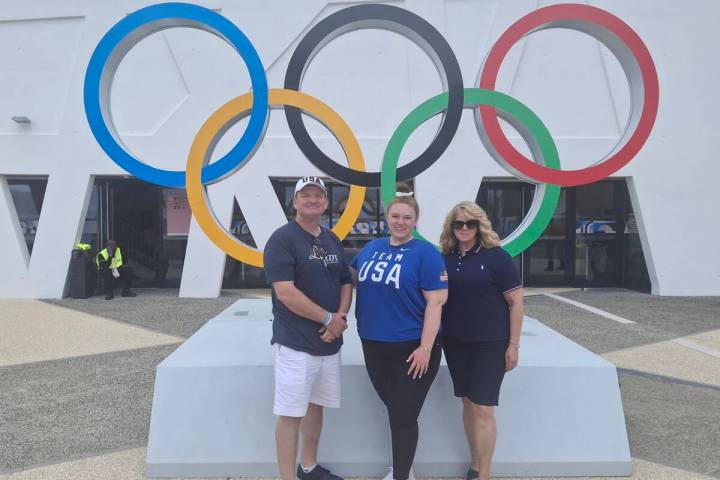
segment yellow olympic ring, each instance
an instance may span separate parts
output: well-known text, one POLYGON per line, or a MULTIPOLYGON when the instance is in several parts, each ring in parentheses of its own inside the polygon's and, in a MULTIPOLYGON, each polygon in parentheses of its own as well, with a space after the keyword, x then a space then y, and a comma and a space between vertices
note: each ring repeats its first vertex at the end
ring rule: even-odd
MULTIPOLYGON (((207 164, 218 139, 232 125, 242 119, 252 107, 252 93, 247 93, 231 100, 214 112, 203 125, 193 141, 188 157, 186 169, 186 186, 190 207, 198 224, 212 242, 227 254, 240 261, 258 267, 263 267, 263 255, 261 251, 239 241, 223 227, 208 207, 209 203, 206 190, 201 181, 202 167, 207 164)), ((270 89, 269 94, 269 107, 277 107, 287 105, 299 108, 310 114, 327 127, 340 143, 348 160, 349 167, 356 170, 365 171, 365 165, 358 141, 349 127, 337 113, 318 99, 298 91, 282 89, 270 89)), ((350 231, 360 214, 364 200, 366 187, 351 184, 346 208, 332 230, 342 240, 350 231)))

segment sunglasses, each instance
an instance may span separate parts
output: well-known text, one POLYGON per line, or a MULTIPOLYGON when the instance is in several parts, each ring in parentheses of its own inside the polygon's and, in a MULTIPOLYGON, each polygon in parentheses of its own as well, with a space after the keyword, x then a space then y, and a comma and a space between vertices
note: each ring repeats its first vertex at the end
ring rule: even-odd
POLYGON ((455 230, 459 230, 463 228, 464 225, 468 230, 476 229, 479 225, 479 221, 477 220, 470 220, 466 221, 456 220, 451 223, 452 228, 455 230))

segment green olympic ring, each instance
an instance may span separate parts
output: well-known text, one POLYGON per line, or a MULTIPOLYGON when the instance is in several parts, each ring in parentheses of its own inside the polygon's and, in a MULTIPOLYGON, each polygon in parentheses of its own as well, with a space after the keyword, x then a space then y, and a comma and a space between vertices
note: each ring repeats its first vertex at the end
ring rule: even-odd
MULTIPOLYGON (((530 145, 534 161, 553 169, 560 169, 559 155, 552 137, 540 119, 527 107, 517 100, 500 92, 477 88, 465 88, 464 93, 464 108, 472 108, 482 105, 492 106, 513 125, 530 145)), ((448 94, 444 93, 429 99, 417 107, 406 116, 390 138, 384 154, 381 171, 381 192, 384 204, 388 204, 396 195, 397 166, 402 149, 413 132, 428 119, 444 111, 448 104, 448 94)), ((502 241, 503 248, 513 257, 521 253, 540 237, 550 222, 558 204, 561 187, 542 183, 538 183, 530 210, 523 221, 516 230, 502 241)), ((413 237, 425 240, 418 230, 413 230, 413 237)))

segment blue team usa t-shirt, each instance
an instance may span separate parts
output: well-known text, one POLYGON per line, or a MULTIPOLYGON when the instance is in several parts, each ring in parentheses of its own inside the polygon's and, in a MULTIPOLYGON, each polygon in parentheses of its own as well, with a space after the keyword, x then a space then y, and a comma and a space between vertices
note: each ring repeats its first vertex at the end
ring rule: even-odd
POLYGON ((387 237, 377 239, 369 243, 351 262, 351 267, 357 271, 358 280, 356 299, 356 314, 359 336, 365 340, 395 342, 415 340, 421 338, 426 304, 422 291, 430 291, 448 288, 444 259, 433 245, 425 241, 414 239, 399 246, 391 246, 387 237))

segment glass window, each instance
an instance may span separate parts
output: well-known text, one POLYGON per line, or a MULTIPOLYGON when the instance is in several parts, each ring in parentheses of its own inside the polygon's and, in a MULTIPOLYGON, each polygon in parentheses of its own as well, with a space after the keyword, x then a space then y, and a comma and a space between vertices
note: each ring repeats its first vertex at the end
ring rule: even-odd
POLYGON ((47 178, 43 179, 18 179, 8 178, 7 182, 9 187, 20 225, 29 253, 32 253, 37 228, 47 185, 47 178))
POLYGON ((623 240, 624 246, 623 269, 624 285, 628 287, 648 292, 650 291, 651 285, 642 247, 638 227, 638 223, 633 210, 627 187, 623 184, 625 201, 624 218, 625 222, 623 240))
POLYGON ((244 243, 257 249, 257 246, 242 212, 242 211, 235 199, 233 208, 233 212, 230 230, 233 236, 244 243))
POLYGON ((521 223, 524 215, 523 204, 523 184, 519 182, 507 182, 483 181, 480 188, 480 192, 477 202, 486 212, 493 226, 493 229, 497 232, 501 239, 506 237, 512 233, 521 223))
POLYGON ((162 189, 164 207, 163 212, 164 233, 165 239, 172 237, 188 237, 192 214, 187 196, 187 192, 185 189, 167 188, 162 189))
POLYGON ((100 209, 98 200, 100 187, 96 183, 93 187, 90 201, 88 207, 81 237, 81 242, 89 244, 97 251, 97 247, 99 244, 100 224, 99 215, 100 209))
MULTIPOLYGON (((227 256, 223 281, 222 288, 230 289, 237 288, 263 288, 267 287, 264 273, 264 269, 245 264, 230 256, 227 256)), ((257 248, 257 245, 253 237, 248 224, 237 201, 234 202, 232 220, 230 230, 234 237, 253 248, 257 248)), ((292 212, 292 205, 290 202, 290 208, 292 212)))
MULTIPOLYGON (((367 188, 364 201, 359 215, 354 226, 349 234, 346 238, 344 244, 349 247, 360 248, 372 239, 382 235, 385 230, 384 214, 382 210, 379 198, 379 189, 371 188, 367 188)), ((343 211, 347 202, 345 201, 342 206, 343 211)))
POLYGON ((576 238, 575 249, 575 277, 579 284, 596 285, 606 285, 619 284, 619 258, 620 254, 617 231, 617 211, 619 207, 615 201, 615 191, 614 186, 616 182, 606 181, 577 187, 575 233, 576 238))
POLYGON ((540 237, 524 252, 526 256, 525 264, 526 268, 525 277, 529 284, 560 285, 568 282, 572 273, 567 270, 567 192, 564 188, 561 192, 557 207, 550 222, 540 237))
MULTIPOLYGON (((518 181, 502 181, 491 179, 483 179, 476 201, 486 212, 494 229, 502 240, 509 235, 521 224, 525 214, 524 199, 527 194, 525 184, 518 181)), ((522 256, 518 255, 513 260, 518 271, 522 273, 522 256)))
POLYGON ((162 245, 158 248, 157 263, 154 267, 156 286, 173 287, 178 287, 181 280, 192 214, 187 197, 186 189, 168 188, 162 188, 162 245))

